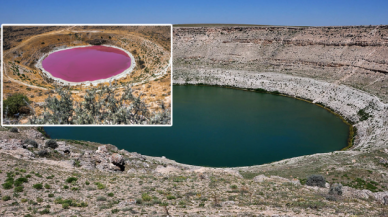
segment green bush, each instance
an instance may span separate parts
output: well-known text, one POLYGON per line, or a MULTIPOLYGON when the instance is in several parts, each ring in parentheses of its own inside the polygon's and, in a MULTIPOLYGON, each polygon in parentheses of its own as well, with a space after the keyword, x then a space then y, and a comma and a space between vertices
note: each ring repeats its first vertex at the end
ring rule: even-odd
POLYGON ((18 182, 27 183, 28 181, 29 180, 25 177, 21 177, 15 180, 17 181, 14 182, 18 182))
POLYGON ((106 201, 106 198, 102 196, 98 196, 96 200, 99 201, 106 201))
POLYGON ((70 205, 67 203, 62 203, 62 208, 65 209, 69 209, 70 205))
POLYGON ((23 94, 17 93, 12 95, 3 101, 4 114, 6 111, 8 115, 13 115, 19 112, 19 109, 24 106, 27 106, 27 103, 31 103, 30 102, 27 96, 23 94))
POLYGON ((66 182, 69 183, 76 182, 78 179, 75 177, 70 177, 66 179, 66 182))
POLYGON ((65 189, 69 189, 69 186, 65 185, 64 188, 65 189))
POLYGON ((23 192, 24 188, 23 186, 18 186, 14 188, 14 192, 23 192))
POLYGON ((25 141, 24 139, 24 144, 28 144, 34 146, 32 147, 36 148, 38 147, 38 143, 34 140, 30 139, 26 139, 25 141))
POLYGON ((46 184, 43 186, 47 189, 50 189, 52 187, 48 184, 46 184))
POLYGON ((324 177, 321 175, 312 175, 307 178, 306 185, 311 186, 325 187, 326 182, 324 177))
POLYGON ((49 152, 48 151, 44 149, 45 150, 41 150, 37 152, 37 155, 40 157, 44 157, 49 155, 49 152))
POLYGON ((39 197, 36 198, 38 199, 36 199, 38 203, 44 202, 43 201, 43 199, 39 197))
POLYGON ((12 127, 10 130, 10 132, 17 133, 19 132, 18 128, 12 127))
POLYGON ((13 184, 9 182, 4 183, 2 184, 3 188, 7 190, 12 188, 13 186, 13 184))
POLYGON ((34 183, 33 188, 38 189, 38 190, 43 188, 43 185, 40 183, 36 184, 35 185, 34 183))
POLYGON ((151 201, 152 197, 151 199, 151 195, 150 197, 147 193, 143 193, 142 196, 142 200, 145 201, 151 201))
POLYGON ((44 214, 49 214, 50 212, 51 211, 47 208, 45 208, 45 209, 39 212, 39 214, 43 215, 44 214))
POLYGON ((105 189, 106 186, 99 182, 96 182, 95 185, 97 185, 97 188, 100 189, 105 189))
POLYGON ((110 197, 113 197, 114 195, 114 193, 108 193, 109 198, 110 197))
POLYGON ((57 142, 54 140, 47 140, 49 141, 45 141, 47 142, 45 143, 47 147, 54 149, 56 149, 58 146, 57 142))
POLYGON ((336 184, 334 184, 330 187, 329 194, 332 195, 340 195, 338 196, 342 195, 343 191, 342 193, 342 187, 344 187, 340 184, 334 183, 336 184))
POLYGON ((88 185, 91 183, 88 181, 86 181, 85 184, 88 185))
POLYGON ((51 194, 48 194, 49 199, 50 198, 54 197, 54 194, 50 193, 51 194))
POLYGON ((176 197, 172 195, 167 195, 167 199, 170 200, 176 199, 176 197))
POLYGON ((7 201, 11 199, 11 197, 7 195, 5 196, 3 196, 2 199, 3 201, 7 201))

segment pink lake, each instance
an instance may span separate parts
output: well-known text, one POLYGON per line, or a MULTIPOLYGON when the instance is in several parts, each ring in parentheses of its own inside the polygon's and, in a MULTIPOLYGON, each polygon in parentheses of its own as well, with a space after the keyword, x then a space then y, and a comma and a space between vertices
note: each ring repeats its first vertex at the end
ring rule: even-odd
POLYGON ((103 46, 90 46, 86 47, 81 47, 54 52, 44 59, 42 63, 43 68, 47 71, 54 77, 71 82, 78 82, 93 81, 108 78, 119 74, 130 67, 131 63, 131 59, 127 53, 122 50, 116 48, 103 46))

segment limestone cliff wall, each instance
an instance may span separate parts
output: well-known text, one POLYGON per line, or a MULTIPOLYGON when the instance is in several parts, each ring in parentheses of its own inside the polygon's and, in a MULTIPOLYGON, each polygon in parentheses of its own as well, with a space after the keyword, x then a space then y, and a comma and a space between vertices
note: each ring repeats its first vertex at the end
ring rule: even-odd
POLYGON ((201 68, 210 68, 231 69, 261 72, 274 72, 311 78, 348 85, 368 92, 388 103, 388 26, 348 26, 346 27, 211 27, 188 27, 174 28, 174 71, 176 76, 181 76, 180 70, 190 68, 194 69, 201 68))
POLYGON ((357 128, 357 134, 354 149, 366 150, 370 148, 380 148, 388 145, 388 82, 388 26, 360 26, 358 27, 250 27, 196 27, 174 28, 174 84, 180 84, 189 83, 193 84, 200 83, 216 85, 225 85, 243 88, 261 88, 311 100, 315 103, 320 103, 331 108, 355 124, 357 128), (359 114, 360 109, 371 115, 367 120, 363 120, 359 114))

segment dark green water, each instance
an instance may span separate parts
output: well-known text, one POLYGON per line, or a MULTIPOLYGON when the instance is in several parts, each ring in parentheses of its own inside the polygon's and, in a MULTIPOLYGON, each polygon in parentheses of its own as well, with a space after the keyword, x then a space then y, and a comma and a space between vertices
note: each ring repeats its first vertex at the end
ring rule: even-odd
POLYGON ((46 132, 53 138, 64 139, 83 140, 115 145, 120 149, 152 156, 165 156, 178 162, 195 165, 222 167, 230 167, 256 165, 298 156, 334 151, 342 149, 347 145, 347 141, 349 128, 340 118, 324 109, 312 104, 291 98, 281 96, 216 87, 204 86, 174 86, 173 93, 173 127, 45 127, 46 132))

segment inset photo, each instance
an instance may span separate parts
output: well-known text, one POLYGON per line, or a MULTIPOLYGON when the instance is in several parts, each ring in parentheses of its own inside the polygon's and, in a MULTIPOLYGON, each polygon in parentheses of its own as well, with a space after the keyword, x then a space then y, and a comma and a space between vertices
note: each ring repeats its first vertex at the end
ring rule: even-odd
POLYGON ((2 63, 1 67, 2 85, 2 125, 7 126, 78 125, 160 126, 172 126, 172 25, 168 24, 159 25, 93 25, 21 25, 3 24, 1 37, 2 43, 2 63))

